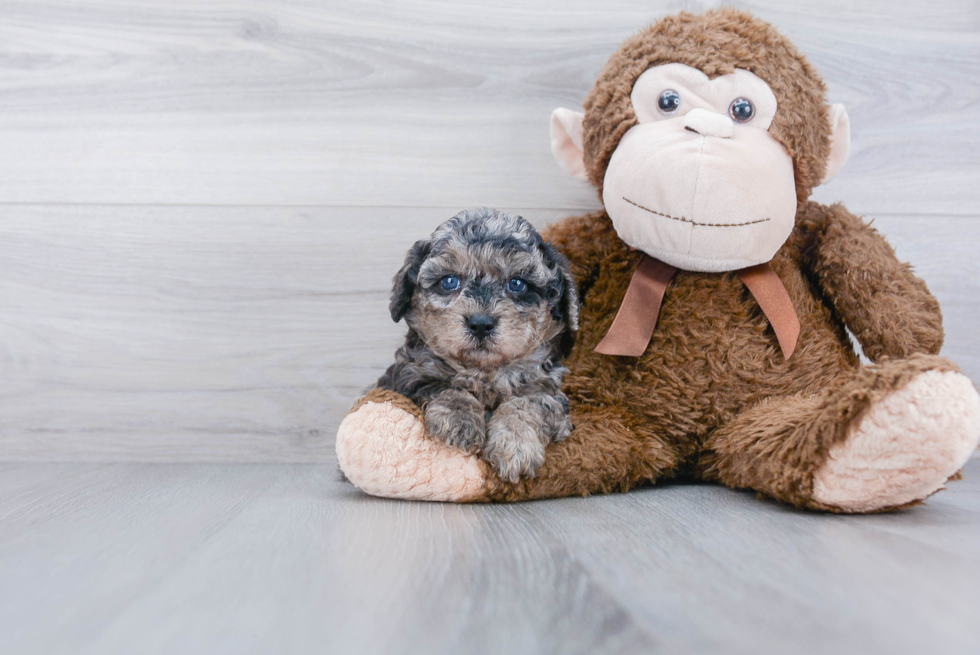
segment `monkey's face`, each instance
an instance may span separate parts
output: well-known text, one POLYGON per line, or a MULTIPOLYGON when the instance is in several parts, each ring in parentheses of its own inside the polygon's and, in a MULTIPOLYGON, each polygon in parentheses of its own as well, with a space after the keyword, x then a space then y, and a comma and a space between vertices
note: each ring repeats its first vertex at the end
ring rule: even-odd
POLYGON ((710 80, 702 71, 676 62, 650 68, 637 79, 630 98, 639 123, 627 131, 610 159, 604 179, 603 201, 620 237, 630 245, 681 269, 701 271, 728 271, 769 261, 788 237, 794 225, 797 204, 792 160, 786 149, 767 132, 777 110, 776 98, 765 81, 742 69, 710 80))
POLYGON ((845 163, 849 149, 849 121, 842 105, 826 106, 824 84, 803 56, 768 24, 736 8, 720 8, 697 15, 686 13, 665 17, 627 40, 609 60, 585 102, 586 113, 559 108, 552 115, 551 146, 560 165, 570 174, 599 188, 607 212, 624 242, 678 268, 709 272, 732 270, 770 261, 794 228, 797 209, 817 185, 829 181, 845 163))

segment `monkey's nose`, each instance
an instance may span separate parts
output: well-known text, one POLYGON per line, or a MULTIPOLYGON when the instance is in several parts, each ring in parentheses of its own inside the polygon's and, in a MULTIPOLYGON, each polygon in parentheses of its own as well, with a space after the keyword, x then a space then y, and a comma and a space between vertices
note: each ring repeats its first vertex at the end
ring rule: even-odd
POLYGON ((733 122, 731 118, 720 114, 699 108, 695 108, 688 112, 684 117, 684 128, 707 137, 712 137, 729 138, 733 136, 733 122))
POLYGON ((477 339, 482 341, 490 335, 498 322, 498 318, 488 315, 473 315, 466 318, 466 322, 468 329, 477 339))

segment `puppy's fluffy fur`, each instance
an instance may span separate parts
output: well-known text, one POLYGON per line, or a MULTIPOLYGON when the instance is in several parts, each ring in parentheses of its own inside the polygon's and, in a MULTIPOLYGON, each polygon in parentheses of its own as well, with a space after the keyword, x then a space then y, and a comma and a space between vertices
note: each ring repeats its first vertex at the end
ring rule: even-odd
POLYGON ((379 380, 376 386, 402 393, 422 407, 427 432, 451 445, 480 454, 503 479, 516 482, 523 477, 532 477, 544 458, 546 445, 565 438, 571 431, 567 397, 560 391, 565 370, 560 361, 571 347, 578 320, 578 295, 566 260, 522 217, 487 208, 462 212, 438 227, 429 239, 415 242, 394 280, 390 308, 393 321, 405 319, 409 329, 405 343, 396 353, 395 362, 379 380))

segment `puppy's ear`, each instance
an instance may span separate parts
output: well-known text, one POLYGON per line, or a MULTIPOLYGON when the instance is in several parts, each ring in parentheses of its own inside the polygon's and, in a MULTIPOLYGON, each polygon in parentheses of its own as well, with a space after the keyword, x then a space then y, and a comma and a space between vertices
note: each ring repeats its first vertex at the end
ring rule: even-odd
POLYGON ((576 284, 568 260, 556 249, 549 243, 542 240, 540 247, 545 258, 551 268, 556 271, 557 277, 553 283, 554 289, 549 295, 556 300, 551 310, 552 317, 564 323, 567 329, 562 334, 561 348, 564 356, 569 354, 574 343, 574 334, 578 329, 578 324, 580 304, 576 284))
POLYGON ((417 280, 420 266, 431 250, 432 243, 427 240, 418 240, 408 252, 403 266, 394 277, 389 308, 392 318, 397 324, 410 309, 413 295, 417 286, 417 280))

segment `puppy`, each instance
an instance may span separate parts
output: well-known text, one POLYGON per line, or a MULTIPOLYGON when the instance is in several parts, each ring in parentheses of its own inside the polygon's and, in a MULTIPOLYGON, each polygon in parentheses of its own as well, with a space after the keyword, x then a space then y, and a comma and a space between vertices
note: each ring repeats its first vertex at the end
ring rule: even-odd
POLYGON ((487 208, 461 212, 437 228, 429 239, 415 242, 395 279, 389 308, 395 323, 404 318, 409 328, 405 344, 396 351, 395 362, 377 382, 377 387, 398 391, 422 407, 427 433, 451 445, 480 455, 505 480, 513 482, 533 475, 544 460, 545 446, 568 436, 572 428, 568 413, 568 398, 560 391, 565 370, 560 361, 571 347, 578 320, 579 300, 568 262, 522 217, 487 208))

